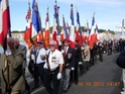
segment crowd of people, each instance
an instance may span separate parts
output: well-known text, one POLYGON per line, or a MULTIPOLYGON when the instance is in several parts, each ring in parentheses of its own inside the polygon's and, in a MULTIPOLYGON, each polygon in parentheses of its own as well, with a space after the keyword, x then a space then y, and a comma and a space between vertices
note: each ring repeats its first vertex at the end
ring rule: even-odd
POLYGON ((56 41, 52 40, 50 40, 49 48, 47 50, 44 46, 44 41, 38 42, 37 41, 37 45, 32 45, 31 49, 29 50, 26 49, 26 46, 20 44, 19 40, 17 39, 9 38, 7 39, 8 49, 3 52, 5 53, 0 55, 0 70, 2 70, 2 72, 0 72, 0 76, 2 92, 4 94, 21 94, 22 90, 24 93, 24 91, 30 94, 31 89, 35 89, 42 85, 45 87, 49 94, 60 94, 59 92, 61 91, 61 93, 66 93, 71 85, 72 83, 79 84, 79 76, 84 74, 88 71, 91 66, 95 64, 95 59, 96 61, 99 55, 99 61, 103 62, 103 55, 104 53, 110 55, 112 54, 112 51, 117 52, 122 51, 124 48, 124 42, 122 39, 118 40, 111 40, 102 42, 98 41, 99 42, 95 43, 93 49, 90 49, 89 46, 88 42, 86 41, 83 42, 82 46, 78 46, 77 40, 75 43, 75 48, 70 47, 70 42, 68 39, 64 39, 64 40, 61 47, 60 45, 59 49, 57 49, 56 41), (28 69, 32 76, 34 80, 34 87, 29 86, 25 77, 25 70, 27 66, 29 68, 28 69), (60 91, 60 81, 63 80, 62 87, 60 91), (29 63, 27 65, 26 61, 27 62, 29 63))

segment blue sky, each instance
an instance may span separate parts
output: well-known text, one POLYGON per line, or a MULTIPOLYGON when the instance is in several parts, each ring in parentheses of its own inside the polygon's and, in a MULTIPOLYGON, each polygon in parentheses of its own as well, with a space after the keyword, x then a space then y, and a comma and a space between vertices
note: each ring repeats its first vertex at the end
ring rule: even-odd
MULTIPOLYGON (((94 11, 95 13, 95 19, 99 29, 104 29, 108 30, 108 29, 112 30, 116 30, 116 26, 119 26, 121 23, 123 18, 124 20, 125 18, 125 0, 57 0, 59 7, 60 5, 60 11, 59 9, 60 15, 60 25, 62 25, 62 15, 66 16, 65 17, 66 22, 68 22, 70 26, 70 4, 73 3, 74 7, 74 11, 75 21, 76 23, 76 8, 77 8, 80 14, 80 21, 82 26, 86 26, 87 20, 88 20, 90 28, 91 26, 92 18, 94 11)), ((32 5, 32 0, 9 0, 10 6, 11 24, 11 30, 25 30, 26 24, 25 16, 26 16, 28 8, 28 1, 30 1, 32 5)), ((55 0, 36 0, 38 3, 39 11, 41 16, 42 22, 42 27, 45 28, 45 24, 46 10, 47 6, 49 6, 50 26, 54 25, 53 24, 53 20, 54 8, 55 0)))

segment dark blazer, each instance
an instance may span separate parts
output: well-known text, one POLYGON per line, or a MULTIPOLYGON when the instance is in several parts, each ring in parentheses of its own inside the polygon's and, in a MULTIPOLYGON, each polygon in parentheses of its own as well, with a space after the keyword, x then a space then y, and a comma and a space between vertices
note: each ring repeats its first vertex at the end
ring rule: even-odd
POLYGON ((70 68, 74 67, 75 61, 75 50, 73 48, 69 47, 67 52, 65 56, 64 55, 65 65, 66 68, 70 68))
POLYGON ((118 57, 116 61, 117 65, 120 67, 125 69, 125 50, 123 50, 118 57))
POLYGON ((76 47, 75 51, 76 55, 76 61, 77 63, 81 61, 82 61, 82 56, 81 52, 82 54, 81 47, 77 44, 74 46, 76 47))

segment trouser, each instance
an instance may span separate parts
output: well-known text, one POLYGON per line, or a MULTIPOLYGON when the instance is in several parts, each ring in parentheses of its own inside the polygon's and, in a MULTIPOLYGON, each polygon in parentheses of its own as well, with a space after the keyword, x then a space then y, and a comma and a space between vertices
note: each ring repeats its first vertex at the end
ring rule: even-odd
POLYGON ((123 79, 123 88, 125 88, 125 69, 122 69, 122 73, 123 79))
POLYGON ((99 52, 99 57, 100 61, 103 61, 103 53, 101 52, 99 52))
POLYGON ((77 85, 78 81, 78 63, 77 61, 75 65, 74 76, 74 81, 77 85))
POLYGON ((64 71, 64 82, 63 89, 66 90, 68 89, 70 82, 70 77, 71 69, 66 68, 64 71))
POLYGON ((112 47, 108 48, 108 55, 111 55, 112 53, 112 48, 110 48, 112 47))
POLYGON ((25 77, 25 69, 23 69, 23 75, 25 82, 25 83, 26 88, 25 88, 28 92, 30 89, 30 87, 25 77))
POLYGON ((83 74, 84 70, 83 64, 79 64, 79 68, 80 74, 81 76, 83 74))
POLYGON ((59 72, 59 68, 58 68, 54 71, 52 71, 51 75, 50 72, 48 69, 44 69, 44 85, 49 94, 60 94, 58 93, 59 91, 59 84, 60 80, 57 79, 57 75, 59 72))
POLYGON ((89 61, 84 61, 85 67, 85 73, 88 69, 89 70, 90 65, 89 61))
POLYGON ((28 67, 28 69, 32 76, 34 75, 34 62, 32 61, 30 61, 28 67))
POLYGON ((34 87, 38 87, 39 85, 39 76, 40 78, 42 83, 43 83, 44 71, 43 67, 44 63, 40 63, 42 64, 34 64, 34 87))

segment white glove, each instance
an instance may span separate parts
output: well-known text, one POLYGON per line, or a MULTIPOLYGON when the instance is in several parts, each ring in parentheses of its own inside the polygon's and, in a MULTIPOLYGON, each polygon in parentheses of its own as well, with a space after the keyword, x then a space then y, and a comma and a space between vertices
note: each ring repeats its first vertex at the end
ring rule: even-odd
POLYGON ((11 55, 11 51, 10 50, 6 50, 5 53, 7 56, 11 55))
POLYGON ((31 59, 34 60, 35 60, 35 55, 33 54, 31 54, 31 59))
POLYGON ((62 74, 60 73, 58 73, 57 78, 59 81, 62 77, 62 74))
POLYGON ((61 53, 64 54, 64 50, 61 50, 61 53))
POLYGON ((76 69, 73 67, 70 69, 73 71, 76 69))
POLYGON ((81 63, 83 62, 79 62, 79 65, 83 64, 81 63))

